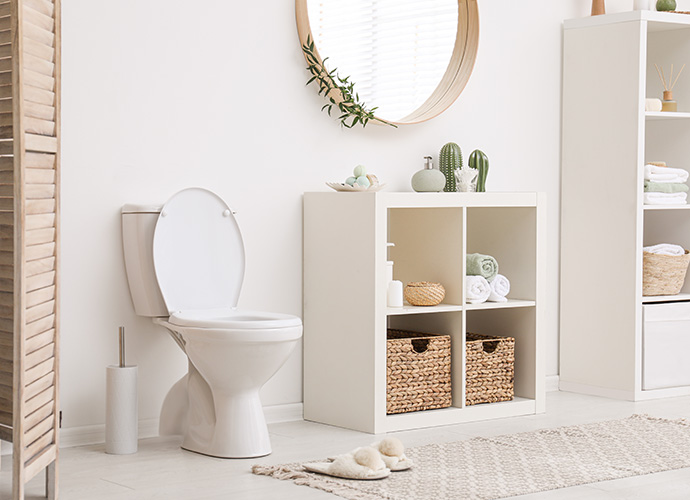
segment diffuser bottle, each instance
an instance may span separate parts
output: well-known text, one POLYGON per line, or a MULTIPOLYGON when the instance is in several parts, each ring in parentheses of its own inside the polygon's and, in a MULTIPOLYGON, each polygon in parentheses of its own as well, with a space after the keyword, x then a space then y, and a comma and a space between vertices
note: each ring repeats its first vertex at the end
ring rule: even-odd
POLYGON ((417 192, 439 192, 443 190, 446 184, 446 177, 441 171, 433 168, 432 159, 430 156, 425 156, 425 168, 414 174, 411 180, 412 189, 417 192))
POLYGON ((673 90, 685 67, 685 63, 681 68, 674 78, 674 65, 671 63, 671 70, 669 78, 667 79, 663 67, 659 67, 659 65, 655 64, 656 69, 664 88, 662 104, 662 112, 677 112, 677 103, 673 97, 673 90))
POLYGON ((663 92, 662 111, 667 112, 677 112, 677 102, 673 98, 673 90, 667 90, 663 92))

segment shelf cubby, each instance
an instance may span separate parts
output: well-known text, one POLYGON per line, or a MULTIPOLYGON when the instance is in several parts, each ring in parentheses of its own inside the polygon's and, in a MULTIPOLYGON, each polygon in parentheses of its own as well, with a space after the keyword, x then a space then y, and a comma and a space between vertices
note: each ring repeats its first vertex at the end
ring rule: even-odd
POLYGON ((446 291, 443 304, 463 304, 464 292, 462 288, 464 269, 464 263, 461 257, 461 251, 463 228, 463 212, 461 208, 446 207, 436 208, 393 208, 388 210, 388 241, 396 245, 388 250, 393 264, 393 278, 404 283, 424 281, 441 283, 446 291))
MULTIPOLYGON (((667 211, 656 210, 648 211, 644 211, 643 238, 643 246, 649 246, 661 243, 667 243, 679 245, 686 249, 690 249, 690 212, 681 210, 667 211)), ((642 302, 647 303, 665 301, 673 301, 686 300, 690 293, 690 281, 687 278, 681 290, 681 297, 675 296, 663 296, 663 300, 656 297, 642 297, 642 302)))
POLYGON ((543 349, 538 330, 542 311, 545 213, 543 195, 535 193, 305 193, 304 198, 304 419, 374 433, 544 412, 544 386, 543 349), (452 404, 451 408, 386 415, 386 333, 388 328, 451 335, 452 404), (516 365, 516 399, 510 402, 465 406, 465 333, 472 326, 489 333, 500 330, 520 343, 516 365), (510 300, 505 303, 464 304, 465 262, 468 251, 494 255, 499 261, 502 273, 511 280, 510 300), (437 306, 391 308, 386 305, 386 260, 394 260, 393 278, 402 282, 421 281, 441 282, 446 290, 445 300, 437 306))
MULTIPOLYGON (((537 248, 535 207, 468 207, 467 212, 467 254, 477 253, 494 256, 499 265, 499 273, 508 278, 511 284, 510 298, 525 301, 535 301, 537 270, 538 264, 536 254, 537 248)), ((485 307, 494 307, 493 303, 479 304, 485 307)))
POLYGON ((519 308, 492 310, 476 310, 467 312, 466 325, 466 331, 483 335, 515 338, 515 382, 514 389, 516 397, 524 399, 536 399, 537 395, 535 391, 536 386, 534 376, 536 372, 535 368, 538 361, 536 356, 539 339, 533 334, 537 329, 536 309, 532 307, 519 308))

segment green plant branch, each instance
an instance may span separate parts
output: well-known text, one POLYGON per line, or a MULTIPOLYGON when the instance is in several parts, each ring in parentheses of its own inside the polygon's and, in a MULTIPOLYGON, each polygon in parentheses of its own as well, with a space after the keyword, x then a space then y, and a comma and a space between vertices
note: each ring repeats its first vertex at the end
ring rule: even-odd
POLYGON ((367 109, 365 103, 361 101, 349 76, 341 77, 335 68, 329 72, 326 67, 327 57, 321 61, 316 54, 314 43, 309 34, 306 43, 301 46, 308 64, 307 68, 312 76, 308 81, 307 85, 316 82, 319 88, 318 94, 323 96, 329 101, 322 108, 331 116, 334 107, 340 112, 338 119, 343 127, 351 128, 358 124, 365 127, 370 120, 397 128, 397 125, 376 117, 374 113, 378 107, 367 109))

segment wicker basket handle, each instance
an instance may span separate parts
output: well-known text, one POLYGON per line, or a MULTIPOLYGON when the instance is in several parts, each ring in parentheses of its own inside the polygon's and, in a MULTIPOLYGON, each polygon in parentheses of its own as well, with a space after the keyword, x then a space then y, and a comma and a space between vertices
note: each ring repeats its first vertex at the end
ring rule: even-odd
POLYGON ((495 352, 499 345, 499 341, 489 341, 487 342, 482 343, 483 351, 488 354, 492 354, 495 352))
POLYGON ((413 339, 411 342, 413 350, 418 353, 423 353, 427 351, 429 344, 429 339, 413 339))

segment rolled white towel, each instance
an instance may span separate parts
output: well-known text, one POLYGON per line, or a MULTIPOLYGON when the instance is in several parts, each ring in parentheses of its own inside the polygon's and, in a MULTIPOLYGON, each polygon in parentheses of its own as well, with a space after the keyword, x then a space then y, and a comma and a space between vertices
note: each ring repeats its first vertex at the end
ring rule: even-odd
POLYGON ((508 302, 506 297, 510 290, 510 282, 504 275, 498 274, 490 283, 491 292, 489 296, 488 301, 493 302, 508 302))
POLYGON ((491 292, 491 287, 488 281, 483 276, 475 275, 468 275, 466 278, 466 302, 470 304, 479 304, 487 301, 491 292))
POLYGON ((643 247, 643 251, 656 254, 672 256, 680 256, 685 255, 685 249, 681 246, 673 244, 659 244, 651 246, 643 247))
POLYGON ((687 203, 687 192, 668 193, 654 192, 644 192, 644 205, 683 205, 687 203))
POLYGON ((676 168, 657 166, 659 165, 646 164, 644 168, 644 179, 656 182, 683 183, 687 181, 690 174, 687 170, 676 168))

